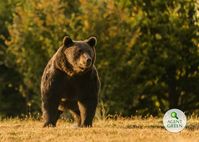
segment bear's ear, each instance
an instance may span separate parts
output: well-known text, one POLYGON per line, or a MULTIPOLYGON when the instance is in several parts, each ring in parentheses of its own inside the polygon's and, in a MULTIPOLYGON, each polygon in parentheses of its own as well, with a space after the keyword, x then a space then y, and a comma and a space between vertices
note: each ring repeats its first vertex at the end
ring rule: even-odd
POLYGON ((91 46, 92 47, 96 46, 97 42, 97 38, 92 36, 93 37, 91 37, 87 40, 87 44, 91 46))
POLYGON ((63 40, 63 42, 64 46, 68 47, 72 45, 73 43, 72 39, 70 37, 66 36, 65 36, 63 40))

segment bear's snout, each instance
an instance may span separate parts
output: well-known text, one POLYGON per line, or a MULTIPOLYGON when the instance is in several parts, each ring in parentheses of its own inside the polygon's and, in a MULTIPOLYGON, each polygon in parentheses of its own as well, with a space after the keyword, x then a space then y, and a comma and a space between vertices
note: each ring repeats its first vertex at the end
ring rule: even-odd
POLYGON ((86 66, 90 66, 92 62, 91 58, 88 58, 86 61, 86 66))
POLYGON ((91 66, 92 62, 92 61, 91 57, 87 54, 84 53, 83 56, 83 61, 82 59, 83 62, 82 63, 85 68, 89 68, 91 66))

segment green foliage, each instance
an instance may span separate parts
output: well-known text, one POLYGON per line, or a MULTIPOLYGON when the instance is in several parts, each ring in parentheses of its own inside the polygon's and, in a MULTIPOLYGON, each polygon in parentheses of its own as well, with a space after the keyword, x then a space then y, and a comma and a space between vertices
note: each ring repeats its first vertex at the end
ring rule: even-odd
POLYGON ((195 5, 194 1, 179 2, 175 1, 163 2, 157 0, 153 2, 144 3, 147 4, 142 8, 147 12, 143 23, 141 24, 143 36, 139 40, 141 43, 139 48, 142 49, 142 60, 145 67, 141 72, 142 74, 138 75, 139 79, 141 77, 142 81, 141 86, 145 86, 142 91, 141 99, 140 103, 146 104, 146 106, 142 104, 140 106, 144 108, 150 106, 154 113, 157 114, 159 110, 162 111, 166 111, 166 109, 171 108, 177 107, 185 111, 191 112, 193 109, 197 109, 199 106, 198 101, 199 99, 197 95, 199 91, 197 86, 199 79, 199 72, 198 74, 199 66, 198 38, 199 40, 198 31, 198 17, 196 17, 195 5))
POLYGON ((26 106, 26 98, 22 96, 19 90, 19 86, 23 83, 20 75, 15 68, 11 65, 7 59, 8 59, 12 58, 6 54, 8 48, 6 44, 6 41, 10 39, 10 35, 8 29, 8 25, 12 23, 13 15, 12 15, 15 9, 15 7, 18 2, 18 0, 14 0, 10 1, 0 1, 0 52, 0 119, 1 117, 10 116, 15 116, 26 112, 27 107, 26 106))
MULTIPOLYGON (((197 85, 199 82, 199 63, 198 28, 199 24, 197 14, 197 4, 195 0, 183 1, 164 1, 158 0, 150 1, 140 0, 142 1, 118 0, 114 1, 108 0, 74 0, 28 1, 10 1, 11 7, 7 8, 4 3, 0 3, 1 11, 7 11, 7 13, 1 14, 0 18, 9 17, 8 19, 3 19, 4 22, 1 31, 1 46, 5 46, 8 48, 0 48, 0 52, 3 56, 0 57, 0 63, 6 61, 12 71, 15 72, 18 79, 6 78, 5 80, 12 80, 12 86, 16 87, 19 94, 25 98, 28 110, 32 113, 40 111, 40 80, 43 70, 49 59, 55 52, 61 44, 64 35, 69 35, 74 39, 81 40, 93 35, 97 36, 98 44, 96 48, 97 54, 97 58, 96 65, 98 69, 101 80, 102 86, 100 94, 100 107, 108 111, 102 113, 129 115, 139 114, 144 115, 149 114, 158 115, 170 108, 177 107, 190 112, 198 111, 199 104, 198 89, 197 85)), ((0 77, 0 84, 4 84, 2 74, 0 77)), ((5 74, 11 77, 14 73, 6 72, 5 74)), ((0 86, 0 96, 4 95, 3 94, 0 86)))

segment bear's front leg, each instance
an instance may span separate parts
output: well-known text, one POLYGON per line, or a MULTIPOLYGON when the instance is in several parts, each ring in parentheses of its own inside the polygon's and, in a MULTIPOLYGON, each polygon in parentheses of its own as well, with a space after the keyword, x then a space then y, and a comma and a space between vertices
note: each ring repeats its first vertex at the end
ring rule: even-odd
POLYGON ((88 99, 80 100, 78 101, 79 111, 80 109, 81 125, 79 126, 84 127, 92 127, 92 123, 95 113, 97 105, 97 99, 93 98, 95 99, 88 99))
POLYGON ((55 127, 56 125, 56 123, 59 117, 62 112, 60 111, 58 111, 59 100, 56 96, 56 98, 52 97, 53 95, 52 96, 48 96, 46 95, 42 100, 42 109, 44 121, 45 121, 43 127, 55 127))

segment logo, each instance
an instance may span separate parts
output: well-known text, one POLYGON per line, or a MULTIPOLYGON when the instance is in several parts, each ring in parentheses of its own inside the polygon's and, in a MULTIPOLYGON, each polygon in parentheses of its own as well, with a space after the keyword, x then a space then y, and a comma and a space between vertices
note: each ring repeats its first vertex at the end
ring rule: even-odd
POLYGON ((178 109, 171 109, 169 110, 165 113, 165 114, 163 118, 163 123, 165 128, 170 132, 179 132, 183 130, 185 128, 187 119, 186 118, 185 114, 182 111, 178 109))

